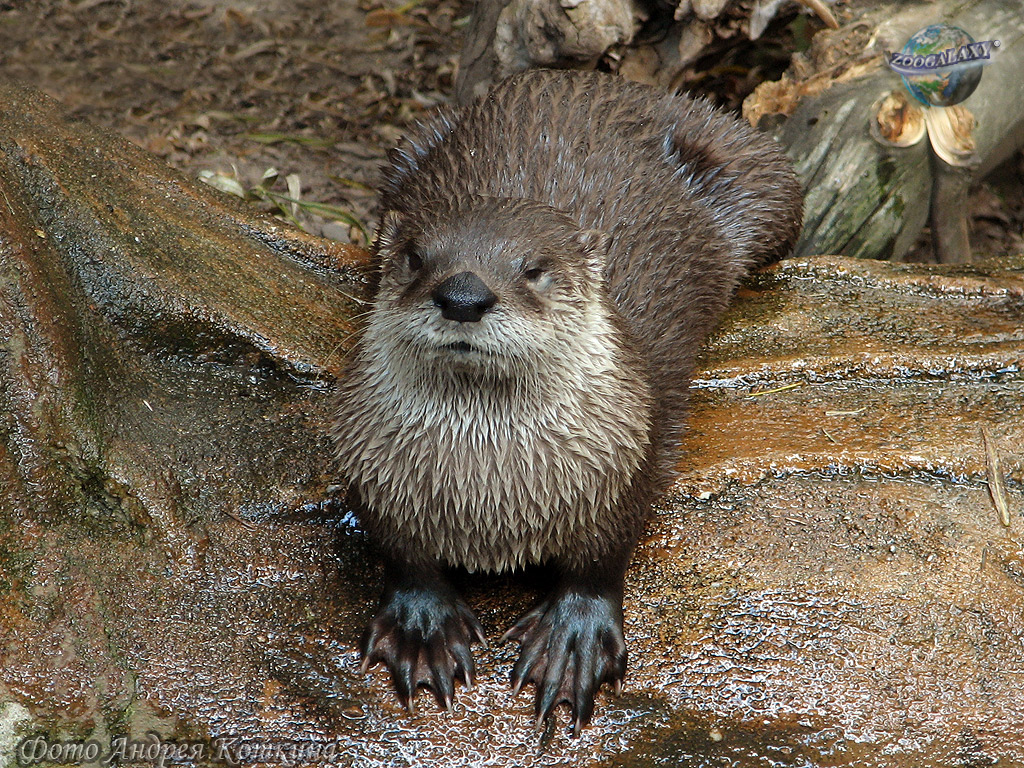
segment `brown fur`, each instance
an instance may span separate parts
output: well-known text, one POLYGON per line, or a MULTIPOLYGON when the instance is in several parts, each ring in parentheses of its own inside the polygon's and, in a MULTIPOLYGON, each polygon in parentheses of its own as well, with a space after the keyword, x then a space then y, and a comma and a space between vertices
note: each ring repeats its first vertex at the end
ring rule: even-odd
POLYGON ((699 100, 667 94, 599 74, 535 72, 513 77, 474 105, 441 110, 413 131, 392 155, 381 200, 387 211, 378 242, 379 286, 366 332, 341 386, 334 430, 341 465, 359 500, 364 522, 386 550, 407 559, 431 558, 473 569, 500 570, 553 558, 571 565, 591 561, 637 536, 652 499, 671 479, 694 355, 749 268, 787 253, 800 229, 799 187, 782 153, 765 137, 699 100), (428 290, 445 276, 469 267, 484 277, 500 301, 481 323, 452 323, 440 319, 428 290), (540 302, 520 284, 523 259, 544 260, 559 279, 556 292, 540 302), (415 277, 401 273, 409 248, 429 251, 428 265, 415 277), (457 355, 437 346, 464 338, 488 351, 457 355))

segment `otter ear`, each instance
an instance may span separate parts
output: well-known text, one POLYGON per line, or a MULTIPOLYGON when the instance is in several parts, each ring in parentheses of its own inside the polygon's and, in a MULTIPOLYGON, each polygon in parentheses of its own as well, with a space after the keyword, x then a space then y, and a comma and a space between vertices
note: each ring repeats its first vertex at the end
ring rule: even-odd
POLYGON ((581 230, 577 236, 578 241, 583 247, 588 267, 599 281, 603 279, 607 256, 610 245, 611 238, 609 234, 601 230, 595 229, 581 230))
POLYGON ((399 236, 399 229, 401 220, 398 212, 390 208, 383 215, 375 239, 375 247, 377 251, 385 251, 393 249, 397 244, 399 236))

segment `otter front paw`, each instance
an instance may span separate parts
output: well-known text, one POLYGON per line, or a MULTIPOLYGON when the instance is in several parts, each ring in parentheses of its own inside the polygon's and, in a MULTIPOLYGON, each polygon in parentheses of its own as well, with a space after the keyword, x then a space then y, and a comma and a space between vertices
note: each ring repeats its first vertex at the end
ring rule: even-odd
POLYGON ((419 686, 430 687, 441 707, 450 709, 454 696, 454 681, 459 678, 468 689, 473 686, 475 666, 471 650, 472 643, 486 644, 482 627, 468 606, 456 596, 445 591, 426 587, 402 589, 386 594, 379 612, 367 628, 362 640, 363 671, 382 661, 389 671, 399 700, 411 712, 415 712, 415 695, 419 686))
POLYGON ((511 680, 516 694, 528 683, 535 683, 537 691, 535 709, 538 723, 547 718, 559 703, 568 702, 572 715, 574 736, 590 722, 594 707, 594 697, 605 681, 614 685, 616 693, 620 692, 626 666, 626 652, 619 602, 606 597, 584 595, 570 592, 546 601, 525 615, 503 636, 502 640, 519 640, 521 647, 520 656, 512 671, 511 680))

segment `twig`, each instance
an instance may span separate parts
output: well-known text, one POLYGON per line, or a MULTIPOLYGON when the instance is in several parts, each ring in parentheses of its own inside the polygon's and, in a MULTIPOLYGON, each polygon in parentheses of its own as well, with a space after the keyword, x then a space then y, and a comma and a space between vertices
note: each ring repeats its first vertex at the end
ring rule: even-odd
POLYGON ((831 29, 839 29, 840 25, 828 6, 821 0, 796 0, 801 4, 811 10, 831 29))
POLYGON ((244 519, 240 517, 228 510, 224 510, 224 514, 241 525, 248 530, 253 531, 258 530, 258 526, 252 522, 244 519))
POLYGON ((749 393, 749 397, 754 397, 782 392, 804 386, 805 382, 796 382, 771 389, 749 393))
POLYGON ((982 432, 987 462, 987 482, 990 494, 999 516, 1000 521, 1004 527, 1009 527, 1011 522, 1009 507, 1005 488, 1003 484, 999 458, 998 454, 992 442, 987 428, 982 425, 982 432))

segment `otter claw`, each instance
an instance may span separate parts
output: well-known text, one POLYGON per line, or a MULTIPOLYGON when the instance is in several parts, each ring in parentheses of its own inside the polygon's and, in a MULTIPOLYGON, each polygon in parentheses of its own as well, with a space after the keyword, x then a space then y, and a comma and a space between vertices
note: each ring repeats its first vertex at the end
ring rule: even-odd
POLYGON ((621 622, 621 608, 617 602, 604 597, 569 593, 544 603, 527 614, 503 636, 503 640, 518 640, 521 646, 520 655, 511 673, 512 690, 517 695, 528 682, 536 686, 535 712, 538 724, 547 719, 559 704, 567 703, 571 711, 573 735, 577 735, 591 720, 596 693, 603 683, 609 682, 620 692, 626 664, 626 652, 621 622))
POLYGON ((415 714, 415 695, 420 686, 431 689, 439 705, 446 710, 451 708, 455 694, 455 680, 460 679, 468 689, 474 684, 475 668, 471 646, 483 638, 483 630, 473 613, 459 597, 445 591, 429 588, 411 588, 392 591, 365 631, 361 645, 363 658, 361 666, 364 672, 378 663, 383 663, 390 673, 395 691, 400 702, 410 713, 415 714))

